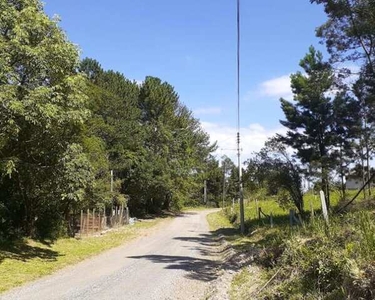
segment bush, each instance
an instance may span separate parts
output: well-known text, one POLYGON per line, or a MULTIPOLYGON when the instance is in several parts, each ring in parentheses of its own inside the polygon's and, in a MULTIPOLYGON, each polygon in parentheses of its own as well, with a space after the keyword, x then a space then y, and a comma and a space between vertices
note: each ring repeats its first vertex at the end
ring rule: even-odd
POLYGON ((274 274, 274 269, 281 268, 282 271, 271 287, 262 294, 266 299, 290 299, 291 293, 305 299, 374 299, 375 293, 375 262, 373 262, 375 251, 375 220, 369 212, 362 212, 338 217, 331 218, 329 228, 326 227, 324 220, 318 219, 304 227, 297 229, 290 237, 286 237, 284 241, 284 250, 280 256, 274 244, 268 243, 267 247, 262 252, 259 258, 259 263, 268 268, 270 274, 274 274))

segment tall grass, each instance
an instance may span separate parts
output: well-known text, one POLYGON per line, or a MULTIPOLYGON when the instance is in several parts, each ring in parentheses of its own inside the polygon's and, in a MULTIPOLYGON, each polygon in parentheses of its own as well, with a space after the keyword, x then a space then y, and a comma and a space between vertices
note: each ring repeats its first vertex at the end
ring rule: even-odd
MULTIPOLYGON (((364 196, 360 195, 356 202, 358 206, 349 213, 338 215, 331 214, 328 226, 322 217, 319 197, 308 193, 304 196, 307 215, 311 217, 311 210, 315 212, 314 218, 306 217, 301 225, 289 227, 289 209, 280 207, 274 199, 259 202, 249 201, 245 206, 245 213, 246 223, 251 230, 248 236, 238 238, 237 244, 241 246, 236 249, 248 252, 255 247, 260 250, 256 260, 257 264, 263 267, 263 276, 265 283, 278 272, 276 277, 272 281, 260 294, 245 290, 243 294, 250 299, 375 299, 375 220, 374 213, 375 209, 368 205, 362 205, 364 196), (274 227, 270 228, 269 219, 264 217, 258 221, 257 206, 267 215, 274 214, 274 227)), ((238 291, 247 286, 244 282, 252 280, 252 275, 245 271, 240 275, 242 280, 234 281, 234 289, 238 291)), ((229 217, 238 226, 238 207, 236 204, 233 210, 229 207, 226 211, 229 217)), ((331 198, 331 203, 333 207, 340 205, 340 194, 332 191, 331 198)), ((355 195, 357 191, 349 191, 347 196, 348 200, 355 195)))

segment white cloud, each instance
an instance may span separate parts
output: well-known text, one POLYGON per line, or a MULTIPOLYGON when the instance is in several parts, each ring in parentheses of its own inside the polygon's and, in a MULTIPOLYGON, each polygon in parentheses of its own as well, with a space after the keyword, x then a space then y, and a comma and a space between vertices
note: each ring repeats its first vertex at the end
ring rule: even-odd
POLYGON ((265 98, 270 98, 275 100, 279 100, 280 98, 284 98, 288 100, 293 100, 293 94, 291 88, 290 75, 284 75, 279 77, 273 78, 260 83, 257 88, 247 93, 244 100, 246 101, 250 101, 254 99, 265 98))
MULTIPOLYGON (((270 129, 265 129, 262 125, 255 123, 241 129, 241 146, 242 150, 241 155, 242 161, 245 161, 252 156, 253 152, 259 151, 264 145, 267 139, 274 136, 278 133, 283 134, 286 132, 286 128, 281 127, 270 129)), ((237 145, 236 144, 237 128, 225 125, 207 122, 201 122, 203 128, 210 136, 211 142, 217 141, 219 146, 216 154, 218 158, 225 154, 230 157, 233 161, 237 161, 236 149, 237 145)))
POLYGON ((200 107, 202 108, 195 109, 194 112, 195 115, 220 115, 222 111, 223 110, 219 107, 200 107))
POLYGON ((259 93, 261 96, 270 97, 281 98, 281 97, 289 99, 292 98, 291 84, 290 79, 290 75, 285 75, 283 76, 271 79, 261 83, 259 87, 259 93))

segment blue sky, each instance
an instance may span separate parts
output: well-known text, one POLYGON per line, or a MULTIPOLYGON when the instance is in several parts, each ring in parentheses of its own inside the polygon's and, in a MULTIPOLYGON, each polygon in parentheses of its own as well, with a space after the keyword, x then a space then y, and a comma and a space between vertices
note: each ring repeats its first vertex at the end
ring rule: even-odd
MULTIPOLYGON (((122 72, 126 77, 140 81, 147 75, 156 76, 172 84, 180 96, 181 101, 193 110, 213 139, 219 141, 219 153, 234 154, 220 148, 230 149, 235 147, 236 114, 236 0, 138 0, 134 1, 114 0, 110 1, 70 0, 45 0, 45 10, 50 15, 58 14, 62 20, 61 25, 66 32, 70 40, 79 45, 82 51, 82 57, 89 57, 97 59, 105 69, 112 69, 122 72)), ((324 48, 315 36, 315 28, 324 22, 326 18, 322 7, 310 4, 309 0, 268 0, 258 1, 242 0, 242 18, 241 27, 242 33, 241 124, 243 155, 245 160, 254 151, 258 150, 267 137, 283 130, 278 120, 283 117, 278 98, 290 96, 288 75, 298 70, 298 63, 312 44, 325 53, 324 48)))

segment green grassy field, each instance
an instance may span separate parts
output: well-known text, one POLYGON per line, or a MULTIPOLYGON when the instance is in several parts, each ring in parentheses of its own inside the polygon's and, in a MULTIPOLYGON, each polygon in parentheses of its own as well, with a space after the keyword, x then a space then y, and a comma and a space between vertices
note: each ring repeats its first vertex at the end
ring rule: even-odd
POLYGON ((51 273, 66 266, 74 264, 82 260, 114 247, 118 246, 145 233, 150 228, 161 222, 163 219, 155 219, 136 223, 134 226, 126 226, 99 236, 85 237, 81 239, 71 238, 60 239, 53 243, 39 242, 34 240, 26 239, 4 245, 0 245, 0 293, 17 286, 40 277, 51 273))
MULTIPOLYGON (((258 201, 258 204, 254 201, 245 201, 245 219, 249 228, 256 226, 268 224, 270 219, 262 216, 262 220, 259 221, 258 216, 258 212, 257 207, 261 208, 263 213, 267 215, 273 215, 273 220, 275 225, 288 224, 289 222, 289 208, 281 208, 278 203, 274 199, 270 198, 269 200, 258 201)), ((304 208, 305 212, 310 215, 312 209, 316 215, 319 215, 321 211, 321 203, 319 195, 314 195, 310 193, 304 194, 304 208)), ((337 192, 331 192, 330 196, 331 200, 331 205, 333 209, 341 205, 340 200, 340 194, 337 192)), ((353 198, 358 191, 347 191, 347 201, 353 198)), ((239 208, 237 203, 234 208, 234 214, 239 215, 239 208)), ((361 193, 358 197, 355 203, 363 201, 363 194, 361 193)), ((227 214, 230 214, 231 207, 226 207, 227 214)), ((237 222, 238 224, 238 217, 237 222)))

